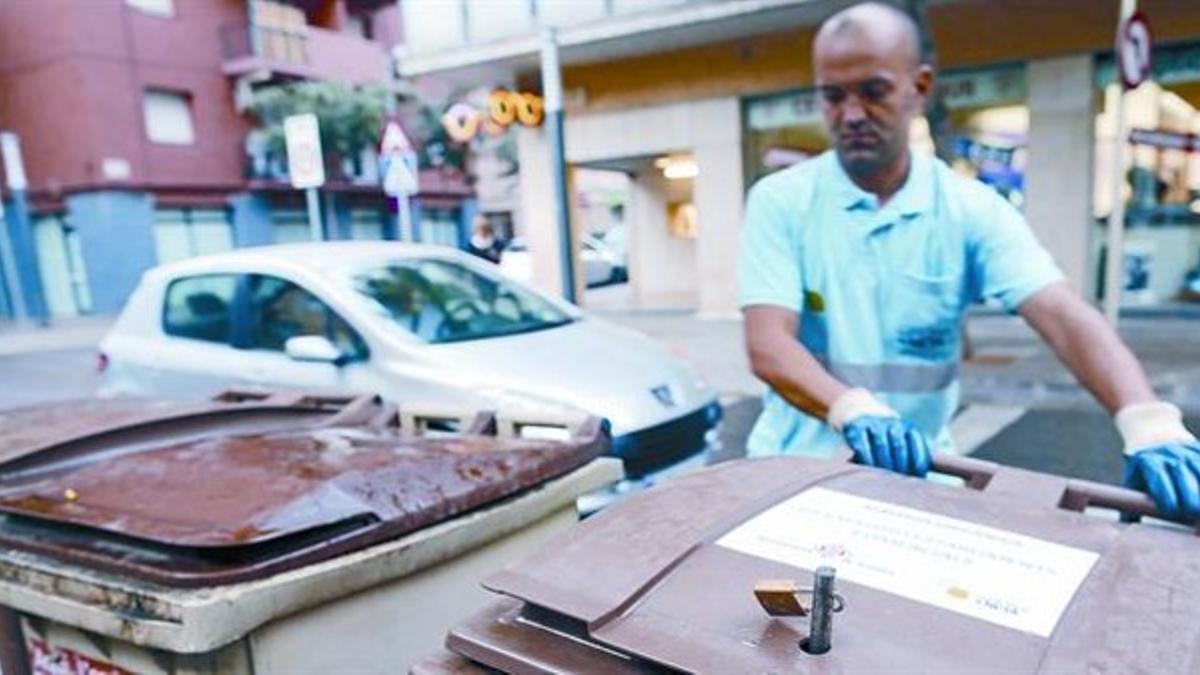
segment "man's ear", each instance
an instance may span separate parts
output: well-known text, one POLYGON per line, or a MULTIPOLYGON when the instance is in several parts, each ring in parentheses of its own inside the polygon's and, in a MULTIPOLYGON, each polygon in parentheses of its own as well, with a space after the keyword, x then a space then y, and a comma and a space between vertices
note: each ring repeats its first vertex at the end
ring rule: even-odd
POLYGON ((934 72, 932 67, 928 64, 922 64, 918 67, 914 81, 914 85, 917 93, 923 97, 927 97, 932 93, 934 84, 934 72))

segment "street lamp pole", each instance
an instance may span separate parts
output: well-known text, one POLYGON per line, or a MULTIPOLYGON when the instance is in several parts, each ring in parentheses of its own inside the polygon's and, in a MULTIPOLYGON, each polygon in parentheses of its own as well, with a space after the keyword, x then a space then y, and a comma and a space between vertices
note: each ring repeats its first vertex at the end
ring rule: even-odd
MULTIPOLYGON (((1118 91, 1115 114, 1114 161, 1111 186, 1111 207, 1107 230, 1104 295, 1103 302, 1105 316, 1113 326, 1118 325, 1124 266, 1123 254, 1125 221, 1125 201, 1123 191, 1128 150, 1125 108, 1125 89, 1118 78, 1118 91)), ((1137 0, 1121 0, 1116 48, 1120 51, 1121 27, 1137 10, 1137 0)))
POLYGON ((545 116, 550 147, 550 160, 553 168, 556 198, 556 210, 559 233, 562 288, 563 298, 572 303, 577 302, 574 266, 574 242, 570 220, 570 197, 567 184, 564 133, 564 120, 561 77, 556 31, 553 27, 542 28, 541 52, 541 71, 545 116))

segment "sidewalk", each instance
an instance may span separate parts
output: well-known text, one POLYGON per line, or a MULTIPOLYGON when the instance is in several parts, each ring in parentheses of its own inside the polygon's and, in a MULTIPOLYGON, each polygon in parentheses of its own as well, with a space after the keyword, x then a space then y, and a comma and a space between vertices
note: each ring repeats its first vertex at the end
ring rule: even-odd
POLYGON ((108 316, 85 316, 63 319, 54 319, 47 327, 33 324, 22 324, 10 321, 0 321, 0 355, 22 354, 95 347, 111 326, 115 318, 108 316))

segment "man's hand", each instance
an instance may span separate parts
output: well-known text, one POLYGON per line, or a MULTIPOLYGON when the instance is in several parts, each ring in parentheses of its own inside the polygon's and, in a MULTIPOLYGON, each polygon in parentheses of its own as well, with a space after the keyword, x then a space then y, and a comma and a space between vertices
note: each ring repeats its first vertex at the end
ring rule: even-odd
POLYGON ((1200 444, 1183 425, 1181 411, 1170 403, 1156 401, 1125 406, 1116 414, 1115 422, 1125 442, 1125 451, 1128 456, 1125 473, 1125 485, 1148 493, 1163 516, 1174 519, 1195 520, 1200 519, 1200 444))
POLYGON ((930 470, 931 458, 929 444, 924 435, 894 411, 876 399, 866 389, 851 389, 837 399, 831 406, 828 421, 836 430, 840 431, 854 454, 855 462, 913 476, 923 477, 930 470))

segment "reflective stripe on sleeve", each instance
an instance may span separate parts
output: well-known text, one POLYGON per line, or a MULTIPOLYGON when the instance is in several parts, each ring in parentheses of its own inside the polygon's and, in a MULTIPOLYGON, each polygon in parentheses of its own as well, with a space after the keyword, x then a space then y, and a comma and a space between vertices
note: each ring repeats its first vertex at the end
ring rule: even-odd
POLYGON ((880 392, 907 393, 922 393, 940 391, 954 382, 958 374, 958 361, 935 364, 895 363, 873 364, 861 364, 837 362, 830 362, 826 356, 817 356, 818 359, 830 374, 847 385, 861 387, 880 392))

